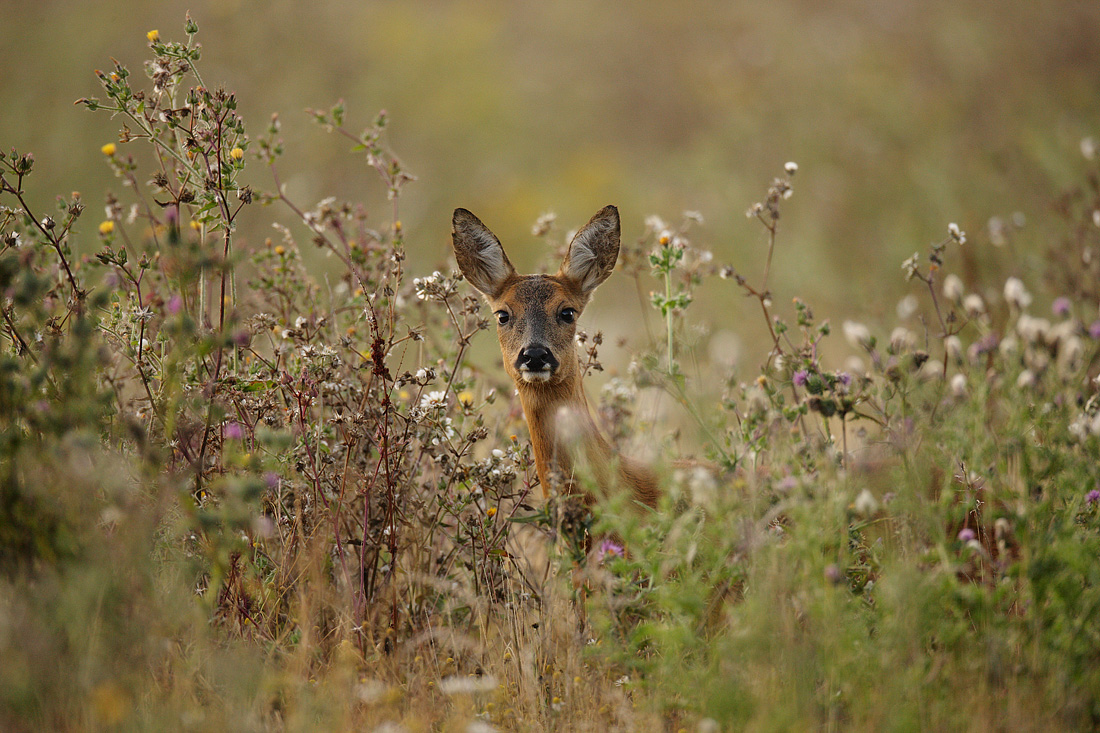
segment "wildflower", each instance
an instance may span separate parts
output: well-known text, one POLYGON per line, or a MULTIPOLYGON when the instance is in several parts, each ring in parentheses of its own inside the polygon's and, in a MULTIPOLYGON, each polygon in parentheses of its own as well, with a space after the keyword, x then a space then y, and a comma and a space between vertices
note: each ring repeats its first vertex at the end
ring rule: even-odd
POLYGON ((104 220, 106 221, 101 222, 98 228, 100 234, 104 236, 110 235, 114 230, 115 225, 113 221, 109 220, 104 220))
POLYGON ((446 393, 442 391, 432 391, 422 397, 419 405, 421 410, 427 410, 445 406, 445 401, 446 393))
POLYGON ((950 388, 953 396, 960 399, 966 396, 967 380, 965 375, 961 373, 957 373, 952 378, 950 382, 950 388))
POLYGON ((859 494, 853 503, 853 508, 857 514, 864 517, 868 517, 873 515, 878 511, 879 505, 873 494, 869 490, 865 488, 859 494))
POLYGON ((236 161, 243 159, 244 155, 243 149, 239 147, 234 147, 230 152, 230 158, 236 161))
POLYGON ((798 164, 792 161, 788 161, 790 162, 785 163, 784 168, 788 175, 793 176, 798 170, 798 164))
POLYGON ((905 328, 899 326, 892 331, 890 338, 890 348, 895 353, 904 353, 910 351, 916 347, 917 343, 917 338, 912 332, 905 328))
POLYGON ((797 371, 793 376, 792 382, 796 386, 801 387, 805 386, 809 377, 809 372, 804 369, 797 371))
POLYGON ((973 318, 979 318, 985 311, 984 302, 980 296, 972 293, 965 296, 962 302, 962 306, 968 317, 973 318))
POLYGON ((486 516, 491 519, 496 515, 498 510, 495 506, 491 506, 486 509, 486 516))
POLYGON ((539 216, 532 228, 532 235, 538 237, 544 236, 551 231, 553 225, 556 219, 556 214, 552 212, 547 212, 539 216))
POLYGON ((190 229, 197 231, 201 229, 202 225, 200 221, 192 219, 189 223, 190 229))
POLYGON ((966 236, 965 234, 956 223, 953 222, 948 225, 949 236, 960 245, 965 244, 966 240, 966 236))
POLYGON ((909 318, 918 310, 919 302, 915 295, 909 294, 900 300, 896 307, 896 312, 899 319, 904 320, 909 318))
POLYGON ((466 390, 467 391, 460 392, 457 397, 458 401, 463 404, 468 406, 473 404, 473 395, 470 391, 466 390))
POLYGON ((1100 340, 1100 320, 1095 320, 1089 325, 1088 332, 1090 337, 1095 340, 1100 340))
POLYGON ((1081 140, 1080 145, 1080 149, 1083 156, 1086 160, 1091 161, 1095 159, 1097 154, 1098 149, 1100 149, 1095 139, 1091 137, 1086 137, 1081 140))
POLYGON ((667 246, 672 242, 673 236, 671 232, 666 229, 661 232, 658 238, 658 242, 663 246, 667 246))
POLYGON ((1094 489, 1087 493, 1086 500, 1087 504, 1091 506, 1097 504, 1100 500, 1100 489, 1094 489))
POLYGON ((944 339, 944 343, 945 355, 955 362, 961 361, 962 357, 962 343, 958 336, 952 335, 944 339))
POLYGON ((1026 289, 1022 281, 1015 277, 1011 277, 1006 280, 1004 288, 1004 296, 1006 301, 1011 305, 1019 310, 1023 310, 1031 303, 1032 299, 1031 295, 1026 289))
POLYGON ((274 250, 278 256, 283 256, 286 251, 284 245, 277 245, 274 250))
POLYGON ((600 563, 608 554, 616 557, 624 557, 624 547, 610 539, 606 539, 602 541, 598 551, 597 559, 600 563))
POLYGON ((835 564, 830 564, 825 568, 824 573, 825 579, 831 584, 836 585, 842 582, 845 577, 839 567, 835 564))
POLYGON ((944 297, 951 301, 956 303, 960 302, 964 294, 964 286, 962 280, 955 273, 950 273, 945 278, 943 284, 943 291, 944 297))
POLYGON ((1069 315, 1071 308, 1071 301, 1065 296, 1056 298, 1052 304, 1052 310, 1055 316, 1064 317, 1069 315))
POLYGON ((236 422, 230 422, 223 427, 223 435, 224 439, 235 440, 243 438, 243 431, 241 425, 236 422))
POLYGON ((964 528, 959 531, 957 538, 958 540, 965 543, 975 540, 977 536, 974 530, 969 528, 964 528))
POLYGON ((869 329, 864 325, 857 322, 847 320, 843 322, 842 327, 846 340, 854 347, 870 348, 872 338, 869 329))
POLYGON ((159 41, 159 31, 155 29, 147 32, 147 38, 150 43, 155 43, 159 41))
POLYGON ((101 153, 106 156, 110 157, 115 155, 117 148, 115 143, 107 143, 101 147, 101 153))
POLYGON ((902 268, 906 274, 906 281, 909 281, 919 273, 920 254, 915 252, 912 256, 903 261, 902 268))

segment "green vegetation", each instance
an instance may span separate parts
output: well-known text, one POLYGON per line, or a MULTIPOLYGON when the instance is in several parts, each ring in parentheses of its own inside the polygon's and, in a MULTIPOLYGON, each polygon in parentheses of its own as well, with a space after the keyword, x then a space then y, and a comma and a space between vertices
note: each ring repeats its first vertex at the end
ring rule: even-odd
MULTIPOLYGON (((614 442, 660 466, 667 496, 654 514, 608 496, 590 510, 561 495, 543 504, 510 384, 499 368, 481 369, 468 357, 472 340, 490 340, 484 304, 451 271, 425 272, 408 257, 400 206, 409 175, 387 146, 385 113, 357 133, 343 104, 312 114, 319 127, 350 141, 380 181, 376 209, 331 198, 304 204, 288 191, 279 118, 256 130, 239 113, 237 96, 204 82, 195 23, 188 18, 183 43, 150 31, 146 81, 119 64, 98 75, 103 91, 81 103, 121 129, 100 153, 124 188, 97 223, 79 193, 40 209, 35 156, 13 149, 0 154, 0 722, 4 730, 325 730, 397 725, 406 730, 1083 729, 1100 725, 1100 312, 1100 162, 1087 141, 1080 185, 1060 195, 1038 230, 1053 233, 1042 271, 1021 256, 1030 232, 1009 218, 989 226, 989 246, 950 223, 939 240, 891 270, 908 293, 891 324, 834 323, 776 285, 788 211, 798 208, 805 173, 789 162, 746 213, 768 246, 735 268, 704 246, 700 215, 635 217, 641 237, 624 242, 617 279, 634 286, 658 327, 599 393, 599 414, 614 442), (703 287, 744 298, 765 336, 761 368, 746 382, 708 347, 703 287), (244 213, 276 225, 269 240, 251 242, 238 231, 244 213)), ((534 228, 553 250, 566 244, 555 219, 545 215, 534 228)), ((598 370, 602 335, 582 337, 585 370, 598 370)))

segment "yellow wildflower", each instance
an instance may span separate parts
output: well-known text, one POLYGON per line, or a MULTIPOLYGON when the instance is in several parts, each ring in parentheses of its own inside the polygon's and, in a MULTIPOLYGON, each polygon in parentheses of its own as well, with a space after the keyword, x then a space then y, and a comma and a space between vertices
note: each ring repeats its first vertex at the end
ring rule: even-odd
POLYGON ((154 43, 159 41, 159 31, 155 29, 147 32, 147 38, 150 43, 154 43))
POLYGON ((202 223, 194 219, 190 221, 190 225, 191 229, 197 231, 201 229, 202 223))
POLYGON ((274 250, 276 254, 280 256, 284 255, 286 251, 284 246, 280 245, 277 245, 274 250))
POLYGON ((111 234, 114 230, 115 225, 113 221, 109 220, 104 220, 106 221, 101 222, 98 228, 101 235, 105 236, 111 234))
POLYGON ((234 147, 230 152, 230 157, 234 160, 240 161, 244 157, 244 153, 243 149, 239 147, 234 147))
POLYGON ((458 394, 458 401, 467 405, 471 405, 473 402, 473 394, 468 390, 462 392, 458 394))
POLYGON ((492 506, 486 510, 486 514, 489 518, 493 518, 497 512, 497 508, 492 506))
POLYGON ((115 143, 107 143, 101 147, 101 153, 107 156, 111 156, 115 155, 117 149, 115 143))

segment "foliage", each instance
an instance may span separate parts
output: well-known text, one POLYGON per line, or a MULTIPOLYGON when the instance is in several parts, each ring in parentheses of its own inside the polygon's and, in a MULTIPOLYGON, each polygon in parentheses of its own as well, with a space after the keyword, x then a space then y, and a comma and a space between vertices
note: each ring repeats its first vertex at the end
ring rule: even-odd
MULTIPOLYGON (((33 212, 24 196, 35 158, 15 150, 0 155, 0 289, 3 318, 0 386, 0 723, 6 729, 329 729, 397 722, 411 730, 466 724, 515 729, 637 729, 1090 727, 1099 723, 1100 402, 1096 286, 1098 170, 1059 201, 1067 232, 1048 258, 1052 318, 1039 317, 1036 275, 1003 261, 1004 289, 948 273, 956 252, 977 246, 957 227, 901 267, 916 292, 898 307, 899 324, 885 339, 854 321, 841 328, 854 354, 838 369, 826 356, 834 328, 796 297, 790 319, 775 309, 768 275, 798 167, 791 162, 748 213, 767 239, 762 278, 748 277, 693 243, 704 222, 691 212, 676 226, 650 216, 642 240, 623 244, 623 275, 651 285, 665 332, 601 393, 600 413, 617 445, 666 427, 643 423, 638 401, 660 396, 695 422, 700 459, 658 454, 667 494, 660 512, 646 513, 615 495, 588 509, 564 496, 536 506, 532 461, 502 373, 478 373, 466 359, 470 340, 489 326, 479 301, 454 273, 418 274, 407 261, 398 204, 411 177, 386 146, 384 113, 360 134, 349 130, 344 105, 309 113, 325 129, 350 140, 387 191, 381 218, 364 205, 327 199, 308 207, 290 198, 281 180, 279 118, 251 137, 232 93, 208 87, 198 72, 197 26, 188 18, 183 44, 149 33, 148 90, 122 66, 98 75, 106 97, 80 100, 121 120, 120 140, 101 149, 126 195, 108 194, 104 221, 86 228, 81 195, 59 199, 56 214, 33 212), (772 345, 759 376, 747 383, 703 357, 689 318, 703 282, 714 279, 758 302, 772 345), (301 224, 255 246, 236 237, 240 215, 289 210, 301 224), (319 282, 303 267, 301 240, 340 263, 340 280, 319 282)), ((598 334, 581 340, 585 371, 600 369, 598 334)), ((552 217, 542 217, 534 232, 560 247, 552 217)))

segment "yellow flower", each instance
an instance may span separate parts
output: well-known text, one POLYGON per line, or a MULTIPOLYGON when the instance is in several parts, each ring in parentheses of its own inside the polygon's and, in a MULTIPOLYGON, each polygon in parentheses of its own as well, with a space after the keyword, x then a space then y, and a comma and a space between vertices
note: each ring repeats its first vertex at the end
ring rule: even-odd
POLYGON ((115 225, 113 221, 109 220, 104 220, 106 221, 101 222, 98 228, 101 235, 105 236, 111 234, 114 230, 115 225))
POLYGON ((473 401, 473 394, 468 391, 464 391, 458 394, 458 401, 467 405, 471 405, 473 401))
POLYGON ((149 42, 154 43, 159 41, 159 31, 155 29, 147 32, 147 38, 149 42))
POLYGON ((491 506, 486 510, 486 514, 489 518, 493 518, 497 512, 497 508, 491 506))
POLYGON ((244 157, 244 153, 243 149, 239 147, 234 147, 230 152, 230 157, 234 160, 240 160, 244 157))
POLYGON ((284 255, 286 251, 284 246, 280 245, 277 245, 274 250, 276 254, 280 256, 284 255))
POLYGON ((197 231, 201 229, 202 225, 198 220, 190 220, 190 226, 193 230, 197 231))
POLYGON ((107 156, 111 156, 115 155, 116 151, 116 147, 115 143, 109 143, 101 146, 101 153, 107 156))
POLYGON ((402 223, 400 220, 396 220, 393 225, 396 232, 401 232, 402 230, 402 223))

